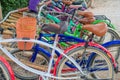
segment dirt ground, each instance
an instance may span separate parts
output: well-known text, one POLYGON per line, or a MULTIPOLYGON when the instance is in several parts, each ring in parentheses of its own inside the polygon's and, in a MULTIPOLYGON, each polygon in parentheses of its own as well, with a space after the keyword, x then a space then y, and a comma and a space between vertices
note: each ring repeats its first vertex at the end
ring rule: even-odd
POLYGON ((120 0, 95 0, 94 5, 93 4, 94 8, 89 8, 88 11, 92 11, 94 14, 101 15, 106 15, 116 27, 118 32, 120 33, 120 0))

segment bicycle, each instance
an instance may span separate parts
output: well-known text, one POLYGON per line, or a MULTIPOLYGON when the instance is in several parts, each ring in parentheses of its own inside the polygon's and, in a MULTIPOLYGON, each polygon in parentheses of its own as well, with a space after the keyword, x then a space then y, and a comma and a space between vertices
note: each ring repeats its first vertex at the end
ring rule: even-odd
MULTIPOLYGON (((81 27, 79 27, 80 29, 74 31, 71 31, 72 26, 73 27, 76 27, 76 25, 78 29, 78 24, 76 24, 79 19, 74 16, 75 14, 76 9, 72 8, 73 9, 69 9, 69 7, 64 6, 61 11, 53 10, 53 11, 49 11, 45 12, 46 9, 42 11, 42 16, 41 15, 42 22, 45 22, 50 23, 50 22, 54 23, 54 22, 59 24, 60 22, 61 24, 61 18, 60 20, 61 15, 62 17, 64 16, 71 17, 73 18, 67 19, 69 21, 69 25, 67 31, 67 32, 64 33, 68 35, 72 36, 70 35, 78 37, 80 36, 75 34, 80 34, 79 31, 80 30, 81 30, 81 27), (50 19, 45 21, 42 20, 45 20, 46 17, 47 19, 50 19), (69 33, 73 33, 74 34, 69 34, 69 33), (58 11, 56 12, 52 12, 54 11, 58 11), (72 12, 72 15, 69 15, 71 14, 72 12), (56 14, 55 15, 55 16, 52 15, 56 14), (68 12, 69 14, 67 14, 68 12), (44 17, 45 17, 45 18, 42 18, 44 17), (75 18, 75 22, 74 20, 75 18), (67 11, 64 11, 65 10, 67 11)), ((108 41, 113 40, 120 39, 120 36, 116 30, 115 32, 115 27, 112 23, 111 25, 111 22, 106 16, 102 15, 96 15, 95 18, 98 19, 93 22, 92 23, 92 24, 96 24, 101 22, 105 22, 108 26, 109 27, 110 27, 108 31, 108 33, 106 33, 106 36, 109 36, 109 39, 106 39, 106 37, 97 38, 96 36, 95 41, 101 44, 103 41, 103 43, 108 41)), ((42 8, 43 9, 44 9, 44 7, 45 6, 40 6, 42 7, 38 10, 37 11, 39 16, 40 16, 42 8)), ((70 4, 68 5, 67 2, 63 1, 64 4, 68 6, 70 6, 70 4)), ((48 6, 46 7, 45 8, 48 8, 49 8, 49 3, 48 5, 47 3, 48 6)), ((43 1, 42 5, 45 3, 43 1)), ((64 19, 63 17, 62 21, 64 19)), ((39 22, 41 22, 40 19, 39 22)), ((85 33, 83 34, 88 34, 86 33, 85 33)), ((31 6, 30 4, 29 7, 31 6)))
MULTIPOLYGON (((13 40, 14 42, 14 39, 10 40, 12 41, 13 40)), ((64 38, 63 37, 63 39, 64 39, 64 38)), ((24 41, 24 40, 23 39, 23 41, 24 41)), ((15 58, 15 60, 16 60, 16 59, 15 58)))
MULTIPOLYGON (((71 16, 72 18, 70 18, 70 21, 68 18, 69 24, 67 31, 64 33, 67 35, 78 37, 80 37, 80 35, 78 35, 82 32, 80 32, 82 27, 82 24, 74 24, 77 23, 78 20, 78 18, 74 17, 77 21, 73 21, 72 19, 73 17, 75 15, 72 15, 65 13, 59 13, 57 14, 61 14, 59 15, 59 19, 55 19, 57 18, 53 16, 54 17, 47 17, 47 13, 48 15, 53 14, 54 14, 57 12, 53 12, 49 11, 50 12, 44 12, 46 13, 41 12, 46 15, 43 16, 53 21, 54 22, 59 24, 61 21, 59 20, 60 18, 63 14, 64 17, 65 15, 70 17, 71 16), (72 28, 75 27, 74 31, 71 30, 71 28, 72 28)), ((118 32, 115 31, 115 27, 112 23, 111 25, 111 22, 108 18, 103 15, 99 15, 94 17, 97 17, 97 20, 94 21, 90 24, 96 24, 101 22, 105 22, 110 28, 109 27, 107 34, 106 32, 106 36, 109 36, 109 39, 105 37, 105 36, 100 38, 96 38, 95 41, 101 44, 102 44, 102 41, 104 43, 111 40, 115 40, 120 39, 120 34, 119 36, 118 32), (100 17, 102 18, 99 18, 100 17)), ((88 33, 85 33, 86 31, 83 33, 86 34, 88 33)), ((44 19, 43 17, 42 20, 44 19)), ((40 15, 40 12, 39 13, 40 15)))
MULTIPOLYGON (((1 44, 3 42, 12 42, 17 41, 32 42, 37 42, 35 43, 45 45, 51 48, 53 48, 52 54, 51 55, 50 62, 49 66, 52 66, 50 67, 48 67, 48 73, 39 71, 31 68, 27 66, 22 63, 17 59, 14 57, 16 56, 14 56, 7 51, 9 50, 7 50, 2 46, 0 47, 3 52, 11 59, 20 66, 27 70, 37 74, 41 76, 42 76, 42 78, 46 80, 48 79, 43 76, 50 77, 60 79, 76 79, 76 77, 70 78, 72 77, 67 77, 69 78, 65 77, 65 78, 55 77, 50 74, 51 69, 50 68, 52 67, 53 56, 54 54, 54 48, 56 50, 61 54, 67 58, 74 64, 75 64, 76 68, 78 68, 78 70, 80 70, 84 76, 84 72, 82 72, 82 69, 80 67, 72 57, 67 57, 65 53, 64 55, 64 52, 58 48, 55 47, 57 43, 56 42, 58 38, 56 37, 58 36, 57 34, 54 42, 53 45, 51 45, 47 43, 40 41, 32 39, 29 40, 24 38, 25 39, 5 39, 1 41, 0 40, 1 44)), ((111 70, 109 72, 112 79, 112 71, 113 73, 112 65, 109 59, 110 58, 108 58, 104 56, 101 55, 105 55, 106 53, 105 54, 101 53, 101 49, 100 52, 99 56, 100 58, 100 55, 102 59, 103 57, 108 64, 108 66, 107 67, 111 70)), ((97 55, 98 54, 95 49, 93 49, 97 55)), ((97 52, 99 52, 98 50, 97 52)), ((98 70, 100 70, 99 68, 98 70)), ((87 48, 86 49, 87 51, 87 48)))
MULTIPOLYGON (((115 58, 116 63, 117 61, 117 66, 114 70, 116 75, 115 80, 119 79, 119 75, 118 77, 119 73, 119 70, 120 72, 119 67, 119 63, 120 49, 120 40, 113 40, 115 41, 110 41, 103 44, 101 45, 103 46, 109 50, 114 58, 115 58)), ((70 52, 72 50, 73 51, 71 48, 70 51, 68 50, 67 50, 64 52, 70 52)), ((80 47, 77 45, 73 46, 75 47, 80 47)), ((57 62, 56 66, 59 66, 57 62)), ((79 50, 77 48, 75 49, 79 50)), ((59 58, 58 61, 59 63, 59 58)))
MULTIPOLYGON (((38 45, 35 46, 39 49, 42 49, 40 50, 41 52, 46 53, 48 54, 48 52, 45 52, 46 50, 45 49, 41 48, 40 47, 38 48, 38 45), (42 51, 42 50, 44 50, 42 51)), ((69 40, 70 38, 73 38, 74 41, 74 38, 73 37, 68 37, 68 39, 63 36, 63 38, 62 38, 63 40, 62 41, 64 41, 64 40, 69 40)), ((45 45, 49 47, 50 45, 48 43, 40 41, 40 42, 42 42, 43 44, 42 45, 48 44, 48 45, 45 45), (48 46, 49 45, 49 46, 48 46)), ((99 48, 104 49, 103 47, 99 46, 99 48)), ((56 25, 50 27, 55 28, 56 25)), ((51 36, 56 37, 56 35, 55 34, 51 36)), ((50 60, 50 62, 52 66, 52 61, 54 61, 52 60, 52 61, 50 60)), ((95 46, 95 44, 91 43, 91 45, 93 44, 93 46, 95 46)), ((23 50, 23 53, 26 53, 24 52, 25 50, 23 50)), ((25 40, 25 41, 29 41, 29 40, 25 40)), ((53 42, 54 45, 54 41, 50 41, 53 42)), ((34 54, 34 58, 36 55, 34 54)), ((49 36, 48 34, 47 36, 49 36)), ((79 41, 80 39, 78 39, 79 41)), ((53 48, 52 46, 51 48, 53 48)), ((50 57, 52 57, 52 55, 50 57)), ((13 40, 14 41, 13 39, 11 41, 13 40)), ((43 74, 41 75, 42 76, 43 74)), ((96 46, 96 47, 98 47, 96 46)), ((58 51, 56 50, 56 51, 58 51)), ((108 66, 108 67, 110 67, 108 66)), ((31 71, 29 70, 29 71, 31 71)), ((44 25, 45 26, 45 25, 44 25)), ((59 28, 59 27, 58 27, 59 28)), ((58 35, 59 36, 59 35, 58 35)), ((56 40, 56 39, 55 39, 56 40)), ((4 40, 3 40, 4 41, 4 40)), ((8 41, 8 40, 7 40, 8 41)), ((39 41, 38 41, 39 42, 39 41)), ((92 46, 91 46, 92 47, 92 46)), ((34 48, 35 49, 35 48, 34 48)), ((107 52, 107 51, 106 51, 107 52)), ((59 52, 60 53, 60 52, 59 52)), ((49 53, 50 54, 50 53, 49 53)), ((110 54, 109 54, 110 55, 110 54)), ((35 58, 34 59, 35 59, 35 58)), ((30 65, 29 65, 30 66, 30 65)), ((28 68, 28 67, 27 67, 28 68)), ((26 68, 25 69, 26 69, 26 68)), ((27 69, 28 70, 28 69, 27 69)), ((37 73, 38 74, 38 73, 37 73)), ((49 77, 50 77, 50 76, 49 77)))
MULTIPOLYGON (((62 58, 62 61, 61 62, 58 61, 56 64, 60 63, 60 65, 57 65, 61 67, 60 65, 61 65, 61 63, 64 65, 65 64, 64 61, 63 61, 64 59, 62 58)), ((69 70, 71 70, 71 69, 68 69, 68 70, 63 70, 65 72, 65 71, 68 71, 68 73, 71 72, 69 70)), ((71 48, 73 48, 73 46, 70 48, 71 51, 70 52, 74 51, 74 49, 71 49, 71 48)), ((74 48, 76 47, 76 48, 78 48, 79 46, 76 45, 76 46, 74 45, 74 48)), ((67 49, 66 52, 69 52, 69 50, 67 49)), ((72 64, 71 64, 72 68, 75 66, 72 66, 72 64)), ((71 65, 68 63, 69 66, 68 67, 71 65)), ((59 70, 61 72, 62 70, 59 70)), ((78 51, 79 49, 77 49, 78 51)), ((58 72, 58 70, 56 72, 58 72)), ((73 52, 73 53, 75 53, 73 52)), ((73 69, 72 69, 74 71, 73 69)), ((70 76, 70 75, 68 74, 70 76)), ((84 44, 83 44, 84 45, 84 44)), ((83 51, 84 52, 84 51, 83 51)), ((69 53, 68 53, 69 54, 69 53)), ((72 54, 72 53, 71 54, 72 54)), ((77 55, 77 54, 76 55, 77 55)), ((76 57, 77 57, 77 56, 76 57)), ((65 75, 64 76, 65 76, 65 75)))

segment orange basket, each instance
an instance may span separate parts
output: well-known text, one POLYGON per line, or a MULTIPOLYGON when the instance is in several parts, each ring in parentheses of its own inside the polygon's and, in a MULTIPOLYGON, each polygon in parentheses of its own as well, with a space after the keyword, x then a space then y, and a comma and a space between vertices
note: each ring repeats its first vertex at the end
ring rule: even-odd
MULTIPOLYGON (((37 22, 35 18, 29 17, 23 17, 19 19, 18 20, 16 24, 16 30, 17 38, 25 38, 34 39, 36 34, 36 24, 37 22)), ((18 48, 22 50, 30 50, 32 48, 33 44, 32 42, 18 42, 18 48)))

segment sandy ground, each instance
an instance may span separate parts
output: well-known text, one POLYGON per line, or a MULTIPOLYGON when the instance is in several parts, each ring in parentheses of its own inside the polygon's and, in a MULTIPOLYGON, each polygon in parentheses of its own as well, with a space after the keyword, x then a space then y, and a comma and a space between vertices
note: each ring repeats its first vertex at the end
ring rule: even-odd
POLYGON ((120 33, 120 22, 119 24, 120 18, 120 0, 95 0, 94 4, 94 8, 89 8, 88 10, 93 12, 94 14, 105 15, 107 16, 116 27, 118 32, 120 33))
MULTIPOLYGON (((114 24, 116 27, 116 29, 119 33, 120 35, 120 0, 95 0, 94 4, 94 8, 89 8, 88 11, 92 11, 94 14, 101 15, 105 15, 111 20, 112 24, 114 24)), ((113 80, 120 80, 120 73, 116 74, 115 75, 116 78, 113 80)))

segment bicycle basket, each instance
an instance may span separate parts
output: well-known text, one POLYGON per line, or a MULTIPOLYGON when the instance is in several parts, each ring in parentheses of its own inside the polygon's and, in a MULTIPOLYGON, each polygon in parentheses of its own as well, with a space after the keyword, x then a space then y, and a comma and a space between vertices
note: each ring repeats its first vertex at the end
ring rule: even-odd
MULTIPOLYGON (((34 39, 36 34, 36 24, 37 22, 35 18, 29 17, 23 17, 19 19, 16 24, 16 30, 17 38, 25 38, 34 39)), ((18 42, 17 44, 19 49, 24 50, 30 50, 32 48, 33 44, 32 42, 18 42)))

